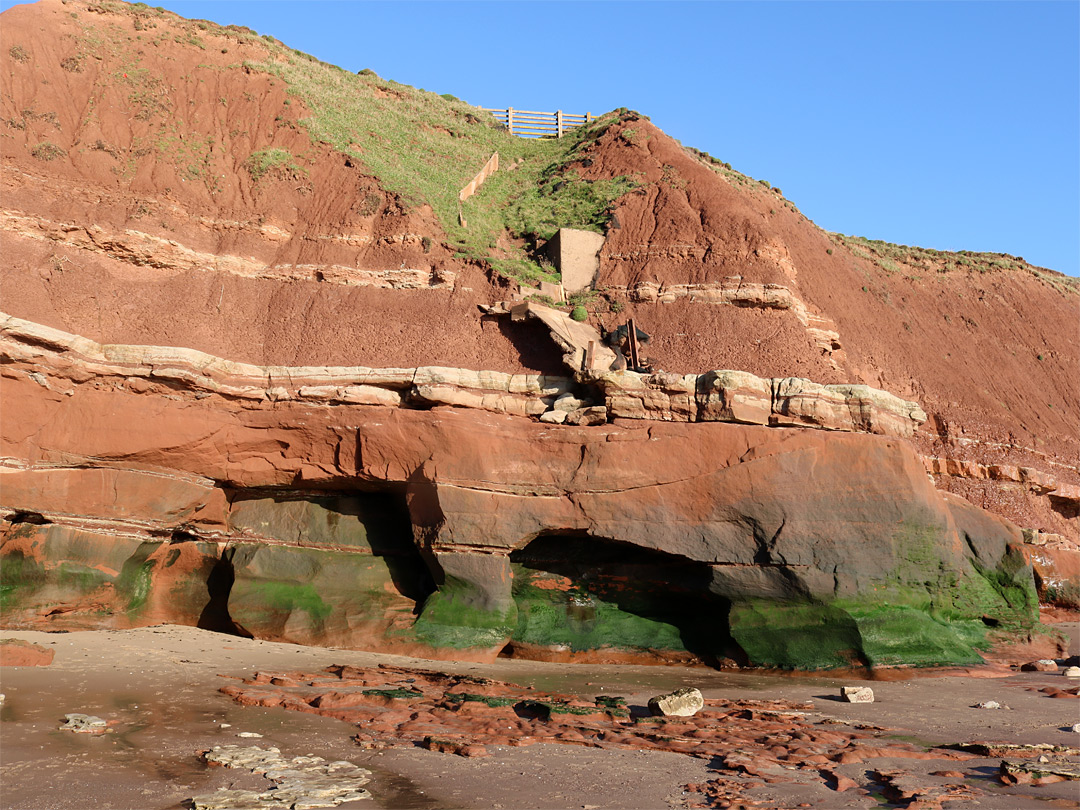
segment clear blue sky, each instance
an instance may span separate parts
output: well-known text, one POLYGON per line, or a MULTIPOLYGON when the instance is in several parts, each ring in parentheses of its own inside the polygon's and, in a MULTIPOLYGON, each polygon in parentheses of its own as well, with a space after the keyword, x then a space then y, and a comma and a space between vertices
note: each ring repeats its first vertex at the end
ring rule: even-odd
POLYGON ((732 164, 742 172, 781 187, 804 213, 825 229, 925 247, 1006 252, 1072 275, 1080 275, 1080 10, 1078 2, 386 2, 266 2, 151 0, 184 16, 240 24, 352 71, 369 67, 385 78, 462 98, 480 106, 600 113, 623 105, 645 114, 670 135, 732 164))

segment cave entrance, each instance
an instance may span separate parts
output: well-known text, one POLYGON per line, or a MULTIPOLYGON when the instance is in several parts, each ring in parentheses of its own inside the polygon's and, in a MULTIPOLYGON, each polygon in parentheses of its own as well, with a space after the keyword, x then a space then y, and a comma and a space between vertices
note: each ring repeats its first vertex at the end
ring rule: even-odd
POLYGON ((291 641, 295 643, 377 649, 390 637, 410 628, 426 598, 435 590, 433 578, 415 543, 403 486, 367 490, 274 488, 235 490, 228 493, 232 579, 227 598, 230 617, 260 639, 291 641))
POLYGON ((253 634, 232 619, 229 609, 229 598, 235 579, 235 571, 232 559, 235 549, 225 549, 210 571, 206 582, 209 600, 202 611, 196 625, 200 629, 248 638, 253 638, 253 634))
POLYGON ((707 564, 669 553, 581 533, 543 534, 509 555, 514 571, 513 593, 518 609, 518 624, 506 654, 513 655, 531 646, 586 654, 602 651, 637 653, 646 658, 675 661, 693 657, 713 667, 746 663, 746 656, 729 632, 730 601, 709 592, 713 572, 707 564))

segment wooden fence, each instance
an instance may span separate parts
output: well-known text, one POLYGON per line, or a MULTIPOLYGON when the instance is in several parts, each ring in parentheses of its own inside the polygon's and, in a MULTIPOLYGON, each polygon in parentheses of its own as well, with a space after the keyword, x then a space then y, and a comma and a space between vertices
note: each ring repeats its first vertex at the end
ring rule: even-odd
POLYGON ((565 113, 561 110, 554 112, 540 112, 519 110, 512 108, 501 109, 481 108, 491 113, 515 135, 528 138, 559 137, 571 129, 592 121, 591 113, 577 114, 565 113))

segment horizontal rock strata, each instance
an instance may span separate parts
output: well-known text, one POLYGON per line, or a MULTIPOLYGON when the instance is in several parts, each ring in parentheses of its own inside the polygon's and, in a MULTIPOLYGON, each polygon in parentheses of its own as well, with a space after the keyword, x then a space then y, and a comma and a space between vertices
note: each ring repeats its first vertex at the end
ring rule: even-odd
MULTIPOLYGON (((129 228, 109 229, 101 226, 52 221, 16 211, 0 211, 0 230, 6 237, 47 243, 56 247, 98 254, 133 265, 171 273, 192 272, 224 272, 244 277, 283 281, 313 280, 352 286, 367 286, 390 289, 452 289, 456 274, 448 268, 418 267, 355 267, 332 263, 302 263, 276 264, 248 256, 201 251, 187 246, 176 240, 129 228)), ((312 242, 328 241, 344 247, 367 248, 380 242, 386 247, 409 245, 419 248, 423 237, 416 234, 400 234, 378 238, 366 233, 303 237, 312 242)), ((291 240, 293 235, 276 228, 255 229, 271 244, 291 240)))
POLYGON ((976 662, 972 631, 952 625, 988 616, 1002 626, 1031 620, 1036 600, 1031 571, 1010 547, 1021 544, 1020 531, 961 500, 938 495, 910 446, 890 436, 703 422, 698 424, 620 419, 591 427, 549 425, 520 416, 544 408, 571 384, 567 379, 438 370, 294 369, 246 366, 183 350, 103 345, 9 318, 4 323, 0 488, 5 622, 29 626, 123 626, 172 621, 290 641, 489 660, 510 644, 516 654, 614 660, 630 655, 812 667, 862 664, 976 662), (463 392, 499 405, 461 408, 463 392), (379 394, 349 401, 350 386, 368 386, 379 394))
POLYGON ((643 375, 630 372, 611 372, 600 376, 610 412, 616 417, 695 422, 723 421, 776 426, 794 426, 875 433, 905 437, 911 437, 927 416, 917 404, 865 385, 823 385, 799 378, 762 378, 740 371, 714 371, 701 375, 680 375, 669 373, 643 375))
MULTIPOLYGON (((143 392, 153 383, 191 392, 195 396, 212 395, 255 402, 307 401, 316 403, 424 407, 448 405, 516 415, 538 416, 554 409, 557 399, 575 389, 571 378, 437 367, 375 369, 362 367, 307 367, 261 366, 238 363, 189 349, 151 346, 107 345, 0 313, 0 356, 23 367, 38 384, 63 390, 95 378, 143 392), (48 382, 58 376, 63 382, 48 382)), ((822 385, 798 378, 765 379, 739 371, 714 371, 703 375, 639 374, 630 371, 586 375, 585 379, 600 384, 609 418, 655 419, 665 421, 718 421, 777 426, 796 426, 910 437, 926 417, 918 405, 864 385, 822 385)), ((559 312, 560 318, 549 325, 573 363, 584 360, 580 345, 589 335, 563 334, 563 321, 587 331, 559 312)), ((614 356, 605 346, 596 351, 614 356)))
POLYGON ((638 282, 631 287, 608 286, 604 289, 611 294, 624 295, 635 303, 670 303, 684 298, 693 303, 722 304, 753 308, 791 311, 805 328, 812 343, 826 355, 835 369, 840 370, 844 360, 839 334, 832 320, 815 312, 789 288, 779 284, 746 282, 739 276, 729 276, 718 282, 688 283, 662 283, 655 281, 638 282))
POLYGON ((451 405, 521 415, 538 415, 550 409, 558 397, 568 392, 573 384, 570 378, 436 367, 401 368, 262 366, 234 362, 190 349, 152 346, 104 345, 42 325, 0 314, 0 357, 36 370, 27 372, 38 384, 64 391, 95 378, 142 394, 153 384, 190 392, 195 396, 212 395, 253 402, 306 401, 317 403, 398 406, 408 403, 414 406, 451 405), (46 375, 59 381, 50 383, 46 375))

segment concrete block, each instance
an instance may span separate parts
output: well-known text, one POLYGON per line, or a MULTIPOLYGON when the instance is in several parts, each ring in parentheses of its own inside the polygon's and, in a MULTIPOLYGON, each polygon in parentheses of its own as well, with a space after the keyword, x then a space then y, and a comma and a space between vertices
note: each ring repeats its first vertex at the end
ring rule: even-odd
POLYGON ((568 293, 574 293, 589 289, 594 285, 598 269, 598 254, 606 239, 603 235, 588 231, 566 228, 562 228, 549 240, 544 249, 548 257, 560 272, 562 277, 563 287, 568 293))

